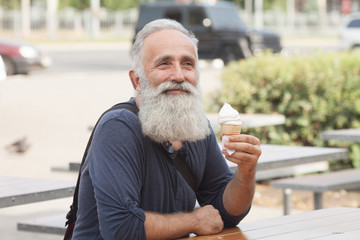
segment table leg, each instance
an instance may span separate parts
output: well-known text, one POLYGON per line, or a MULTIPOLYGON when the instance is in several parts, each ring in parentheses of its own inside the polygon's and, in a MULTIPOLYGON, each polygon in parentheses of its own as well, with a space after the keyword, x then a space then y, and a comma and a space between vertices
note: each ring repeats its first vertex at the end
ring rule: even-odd
POLYGON ((283 197, 284 211, 284 215, 289 215, 291 210, 291 197, 292 189, 286 188, 283 191, 283 197))
POLYGON ((320 192, 314 192, 314 208, 315 210, 323 208, 322 207, 322 193, 320 192))

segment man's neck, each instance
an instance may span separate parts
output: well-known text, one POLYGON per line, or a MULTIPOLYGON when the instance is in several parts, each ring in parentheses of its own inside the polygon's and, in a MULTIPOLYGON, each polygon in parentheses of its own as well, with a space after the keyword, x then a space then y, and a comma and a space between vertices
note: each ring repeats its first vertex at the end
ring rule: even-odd
POLYGON ((181 141, 171 141, 172 146, 175 151, 177 151, 182 148, 183 144, 181 141))

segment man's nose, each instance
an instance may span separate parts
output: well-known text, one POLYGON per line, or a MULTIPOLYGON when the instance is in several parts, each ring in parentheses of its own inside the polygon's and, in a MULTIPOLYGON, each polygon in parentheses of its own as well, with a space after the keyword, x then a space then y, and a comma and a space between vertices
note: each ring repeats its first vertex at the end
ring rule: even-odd
POLYGON ((184 82, 185 80, 185 76, 183 70, 180 65, 177 64, 173 65, 173 66, 170 78, 171 81, 180 82, 184 82))

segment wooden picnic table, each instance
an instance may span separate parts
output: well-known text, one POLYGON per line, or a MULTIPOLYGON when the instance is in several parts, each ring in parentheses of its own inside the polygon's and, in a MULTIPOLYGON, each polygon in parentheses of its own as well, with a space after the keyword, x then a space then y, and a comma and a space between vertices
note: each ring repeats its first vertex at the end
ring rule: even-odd
POLYGON ((339 240, 360 239, 360 209, 356 208, 336 207, 300 213, 296 214, 261 220, 245 223, 240 223, 236 228, 225 229, 219 234, 204 236, 192 236, 182 239, 208 239, 237 240, 275 239, 273 240, 290 239, 298 240, 303 239, 325 240, 334 239, 339 240))
MULTIPOLYGON (((347 149, 341 148, 309 147, 311 146, 293 146, 281 145, 261 144, 262 153, 258 162, 257 169, 258 171, 269 170, 307 164, 308 163, 322 162, 326 161, 327 162, 335 160, 340 160, 347 159, 347 149)), ((69 168, 73 171, 78 171, 80 167, 80 162, 69 162, 69 168)), ((229 167, 233 169, 237 167, 237 165, 227 160, 229 167)))
POLYGON ((334 140, 347 141, 360 142, 360 128, 356 128, 352 129, 342 129, 325 131, 321 133, 321 138, 324 140, 334 140))
POLYGON ((6 176, 0 176, 0 208, 10 207, 13 206, 31 203, 61 198, 73 196, 74 191, 76 183, 72 182, 56 180, 42 179, 37 179, 16 177, 6 176))
MULTIPOLYGON (((347 149, 341 148, 312 147, 310 146, 295 146, 281 145, 261 144, 262 153, 258 161, 257 170, 269 170, 271 169, 287 167, 310 163, 325 161, 329 161, 347 159, 347 149)), ((228 161, 228 165, 232 168, 237 167, 237 165, 233 163, 228 161)))

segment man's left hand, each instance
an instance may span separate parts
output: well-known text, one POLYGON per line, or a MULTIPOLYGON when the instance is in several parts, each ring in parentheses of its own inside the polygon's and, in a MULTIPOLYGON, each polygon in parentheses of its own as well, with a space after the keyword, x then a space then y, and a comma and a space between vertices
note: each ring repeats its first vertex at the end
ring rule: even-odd
MULTIPOLYGON (((230 156, 226 149, 223 149, 222 152, 226 159, 238 165, 239 171, 247 170, 249 172, 256 170, 257 161, 261 154, 260 141, 259 139, 250 135, 241 134, 237 135, 233 135, 229 136, 229 141, 225 141, 224 147, 229 149, 236 150, 230 156)), ((219 136, 222 140, 223 135, 219 136)))

